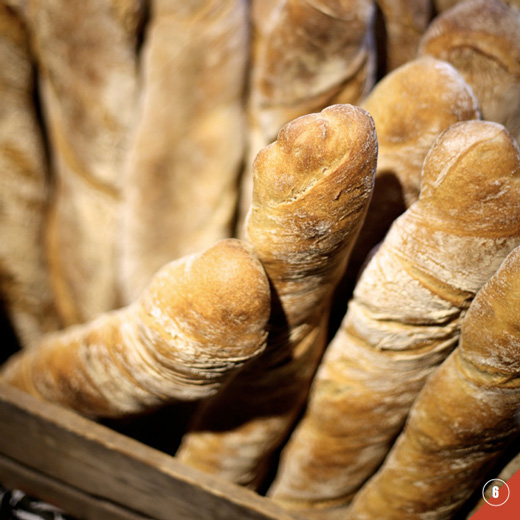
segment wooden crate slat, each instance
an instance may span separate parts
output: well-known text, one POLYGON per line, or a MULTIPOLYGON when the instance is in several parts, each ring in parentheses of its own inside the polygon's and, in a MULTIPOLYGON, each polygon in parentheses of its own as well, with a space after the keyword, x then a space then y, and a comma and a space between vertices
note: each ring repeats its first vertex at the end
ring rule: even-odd
POLYGON ((283 510, 266 498, 246 489, 221 481, 180 463, 174 458, 67 410, 52 404, 40 401, 16 389, 0 383, 0 452, 7 457, 38 472, 101 500, 105 500, 156 520, 170 520, 174 518, 181 520, 294 520, 299 518, 283 510))
POLYGON ((67 514, 79 519, 92 520, 147 520, 149 517, 138 514, 106 501, 94 497, 25 466, 0 454, 0 482, 9 489, 18 489, 30 496, 58 507, 67 514))

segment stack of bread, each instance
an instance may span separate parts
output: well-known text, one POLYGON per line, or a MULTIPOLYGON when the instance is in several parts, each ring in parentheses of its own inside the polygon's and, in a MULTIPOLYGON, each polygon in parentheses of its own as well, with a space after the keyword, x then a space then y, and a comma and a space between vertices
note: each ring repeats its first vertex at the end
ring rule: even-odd
POLYGON ((81 2, 0 0, 0 183, 0 298, 17 340, 17 353, 3 352, 0 381, 98 420, 146 420, 162 409, 161 419, 179 427, 180 445, 171 447, 178 459, 205 472, 253 489, 308 518, 446 520, 475 505, 472 498, 520 436, 520 9, 513 0, 416 1, 404 0, 85 0, 81 2), (188 422, 180 406, 190 404, 188 422))

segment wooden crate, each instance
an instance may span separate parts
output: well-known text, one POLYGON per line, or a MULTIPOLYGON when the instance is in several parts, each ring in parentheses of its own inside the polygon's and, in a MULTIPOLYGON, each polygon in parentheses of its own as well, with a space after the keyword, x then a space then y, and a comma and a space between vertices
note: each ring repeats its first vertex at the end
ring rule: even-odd
POLYGON ((97 520, 220 520, 298 520, 297 516, 283 510, 266 498, 248 490, 206 475, 182 464, 172 457, 58 406, 38 400, 14 388, 0 383, 0 482, 11 489, 20 489, 35 497, 56 505, 77 518, 97 520))

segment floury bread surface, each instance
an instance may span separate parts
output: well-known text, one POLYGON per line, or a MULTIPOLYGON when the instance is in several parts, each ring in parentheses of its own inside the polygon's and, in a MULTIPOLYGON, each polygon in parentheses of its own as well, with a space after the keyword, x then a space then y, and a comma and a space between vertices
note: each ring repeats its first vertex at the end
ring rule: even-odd
POLYGON ((166 1, 152 0, 151 15, 142 52, 142 87, 138 116, 129 154, 126 160, 126 183, 123 192, 120 275, 119 279, 125 302, 133 301, 159 267, 172 260, 207 248, 219 240, 232 236, 238 195, 238 176, 244 152, 244 92, 249 45, 248 5, 246 0, 166 1))
POLYGON ((3 368, 1 379, 41 398, 58 403, 84 414, 96 417, 118 417, 147 411, 172 402, 198 400, 214 394, 229 377, 246 362, 258 356, 266 348, 267 324, 270 312, 270 290, 267 276, 251 247, 233 238, 220 242, 202 253, 185 257, 162 267, 137 301, 128 307, 102 315, 90 323, 74 326, 47 336, 33 348, 14 355, 3 368))
MULTIPOLYGON (((420 190, 422 166, 427 153, 441 132, 457 122, 481 118, 476 97, 459 72, 447 62, 426 56, 405 64, 383 78, 373 89, 361 106, 373 116, 376 127, 379 148, 376 184, 383 181, 383 176, 393 176, 400 187, 404 206, 403 211, 418 199, 420 190)), ((399 216, 393 212, 391 217, 399 216)))
POLYGON ((516 248, 506 259, 498 271, 484 286, 476 296, 463 321, 460 344, 453 353, 432 376, 415 402, 404 430, 381 468, 356 497, 347 518, 354 520, 447 520, 452 518, 474 491, 481 488, 486 472, 510 443, 518 439, 519 432, 518 415, 520 399, 520 248, 516 248))
POLYGON ((345 505, 382 462, 403 425, 412 404, 430 374, 451 352, 459 340, 461 320, 477 291, 493 275, 509 252, 520 243, 520 155, 516 142, 501 124, 479 121, 468 121, 454 124, 440 136, 425 159, 420 199, 397 219, 380 247, 363 272, 340 329, 328 347, 313 384, 305 414, 282 453, 278 474, 269 495, 291 508, 322 508, 345 505))
POLYGON ((376 50, 374 36, 375 0, 251 0, 252 38, 248 106, 249 147, 245 173, 242 181, 239 226, 239 234, 246 230, 243 225, 251 204, 253 193, 253 173, 251 167, 258 151, 274 141, 282 126, 300 116, 321 110, 334 103, 347 103, 358 105, 374 84, 376 71, 376 50))
POLYGON ((120 189, 124 182, 121 167, 126 150, 128 130, 132 124, 136 99, 137 61, 136 48, 143 3, 139 0, 83 0, 75 3, 65 0, 39 0, 24 2, 11 0, 12 4, 24 19, 30 35, 32 53, 37 65, 42 111, 50 149, 51 171, 55 181, 51 201, 51 209, 46 229, 46 245, 50 276, 59 312, 64 324, 83 322, 118 305, 116 282, 116 241, 120 189))
POLYGON ((351 278, 355 279, 361 266, 372 249, 383 239, 394 220, 419 198, 422 166, 427 153, 441 132, 456 122, 481 118, 477 101, 471 89, 453 66, 444 61, 426 56, 403 65, 380 80, 362 104, 374 119, 378 140, 378 161, 374 191, 363 227, 353 251, 348 270, 351 278))
POLYGON ((0 135, 0 297, 21 345, 25 346, 36 340, 42 334, 60 326, 46 269, 43 234, 49 191, 46 160, 42 132, 39 125, 34 100, 34 75, 29 49, 29 39, 21 21, 15 14, 0 3, 0 135))
POLYGON ((258 153, 254 166, 254 192, 253 205, 247 221, 247 235, 264 266, 272 284, 273 300, 268 347, 263 355, 234 379, 219 396, 204 404, 195 422, 181 444, 178 458, 207 472, 253 488, 260 484, 272 460, 273 453, 286 438, 307 397, 307 391, 326 343, 331 295, 344 270, 350 250, 361 225, 372 190, 377 154, 377 142, 372 117, 363 109, 349 105, 334 105, 317 114, 302 116, 284 126, 275 142, 258 153))
POLYGON ((431 56, 448 61, 458 70, 473 90, 478 100, 483 119, 502 123, 519 142, 520 139, 520 6, 513 6, 499 0, 476 0, 463 2, 444 12, 434 19, 421 39, 418 54, 431 56))
POLYGON ((294 1, 267 1, 253 0, 252 16, 256 33, 253 40, 252 87, 250 103, 251 114, 264 138, 263 147, 275 139, 282 126, 293 119, 328 104, 342 93, 353 101, 360 101, 373 85, 374 77, 373 19, 375 14, 375 2, 364 0, 349 0, 300 2, 294 1), (349 95, 344 91, 347 87, 353 92, 349 95))

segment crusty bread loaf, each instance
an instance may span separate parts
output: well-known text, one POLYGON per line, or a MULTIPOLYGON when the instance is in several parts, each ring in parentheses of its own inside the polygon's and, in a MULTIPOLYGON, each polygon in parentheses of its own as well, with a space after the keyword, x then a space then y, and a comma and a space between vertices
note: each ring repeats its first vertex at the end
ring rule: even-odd
POLYGON ((406 427, 380 470, 366 485, 354 501, 349 517, 356 520, 414 520, 418 519, 449 520, 476 489, 483 485, 486 471, 511 441, 517 440, 520 433, 518 414, 520 400, 520 248, 516 248, 507 258, 498 271, 478 293, 463 321, 460 344, 454 352, 430 378, 413 406, 406 427))
POLYGON ((279 471, 270 493, 277 501, 294 508, 321 508, 346 504, 365 481, 380 465, 400 431, 412 404, 427 378, 455 347, 459 338, 461 320, 475 294, 493 274, 510 251, 520 243, 520 152, 515 141, 501 124, 479 121, 468 121, 455 124, 441 134, 424 160, 421 196, 393 225, 381 246, 362 273, 340 329, 328 347, 313 384, 306 412, 282 453, 279 471))
POLYGON ((421 179, 421 171, 425 156, 440 133, 456 122, 480 118, 475 96, 460 74, 449 63, 426 56, 405 64, 381 79, 361 105, 371 114, 375 122, 378 139, 378 161, 374 191, 363 227, 352 254, 347 276, 354 281, 369 252, 382 240, 394 220, 418 199, 421 179))
POLYGON ((477 101, 471 89, 453 66, 444 61, 426 56, 407 63, 383 78, 361 104, 373 116, 376 127, 379 147, 376 184, 383 181, 382 177, 386 175, 396 178, 399 185, 405 209, 418 199, 420 188, 422 166, 427 153, 441 132, 453 124, 462 121, 479 118, 479 110, 477 101))
POLYGON ((302 116, 284 126, 276 142, 261 151, 255 161, 254 194, 253 205, 247 221, 247 234, 264 266, 272 284, 273 301, 268 348, 256 363, 247 368, 218 396, 206 404, 181 445, 178 458, 205 471, 244 485, 259 486, 271 461, 273 453, 284 440, 306 400, 308 388, 327 339, 327 324, 332 291, 343 272, 350 250, 361 225, 372 189, 377 155, 377 142, 372 118, 363 109, 349 105, 334 105, 317 114, 302 116))
POLYGON ((375 0, 316 0, 302 2, 298 0, 252 0, 251 4, 253 33, 248 106, 249 148, 241 189, 240 216, 238 223, 239 234, 245 230, 243 224, 252 202, 253 186, 253 174, 251 166, 256 155, 262 148, 273 142, 282 126, 297 117, 320 110, 333 103, 346 103, 358 105, 375 83, 376 52, 374 38, 375 0))
POLYGON ((79 2, 36 0, 20 3, 19 9, 27 24, 38 70, 43 116, 46 127, 55 183, 51 212, 46 234, 50 274, 60 312, 66 324, 84 321, 118 305, 115 283, 116 276, 115 249, 119 192, 124 181, 121 172, 122 160, 126 151, 126 139, 134 115, 137 73, 136 68, 137 21, 141 15, 142 0, 83 0, 79 2))
POLYGON ((46 160, 41 129, 38 123, 34 95, 34 75, 29 49, 28 36, 19 18, 10 10, 0 3, 0 128, 0 299, 11 321, 21 345, 25 346, 36 340, 43 333, 58 328, 59 322, 45 264, 44 244, 42 239, 49 191, 46 160))
POLYGON ((383 50, 383 54, 379 53, 378 59, 383 62, 378 65, 382 74, 386 74, 409 61, 415 59, 420 40, 433 16, 431 0, 375 0, 381 11, 383 28, 376 33, 378 41, 378 48, 383 50))
POLYGON ((155 271, 166 262, 206 248, 218 240, 232 236, 238 196, 238 178, 244 152, 244 90, 249 49, 248 7, 245 0, 209 0, 195 2, 154 0, 142 54, 143 76, 139 115, 126 164, 126 170, 121 235, 121 287, 125 302, 132 301, 148 282, 155 271))
POLYGON ((474 0, 461 3, 439 15, 431 23, 421 41, 419 49, 419 55, 427 54, 450 62, 457 68, 476 95, 484 119, 503 124, 518 141, 520 136, 520 9, 499 0, 474 0))
POLYGON ((168 264, 158 271, 139 299, 128 307, 103 314, 90 323, 73 326, 47 336, 35 347, 14 355, 3 368, 1 379, 39 397, 58 403, 84 414, 97 417, 116 417, 143 412, 179 400, 197 400, 214 394, 231 375, 247 361, 257 357, 265 348, 270 307, 270 288, 264 269, 250 247, 233 238, 218 243, 204 252, 188 256, 168 264))

